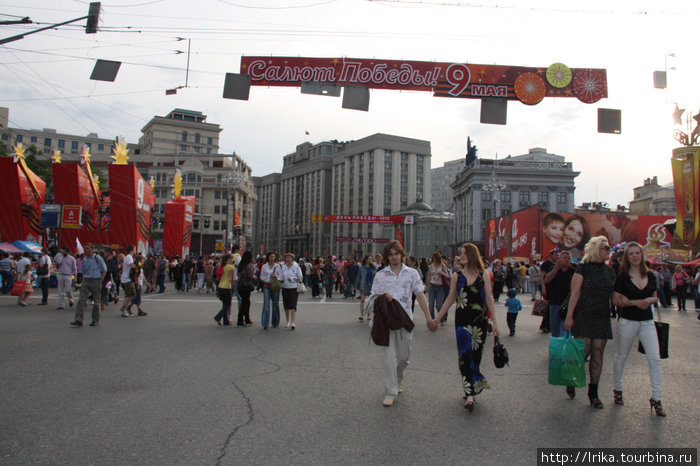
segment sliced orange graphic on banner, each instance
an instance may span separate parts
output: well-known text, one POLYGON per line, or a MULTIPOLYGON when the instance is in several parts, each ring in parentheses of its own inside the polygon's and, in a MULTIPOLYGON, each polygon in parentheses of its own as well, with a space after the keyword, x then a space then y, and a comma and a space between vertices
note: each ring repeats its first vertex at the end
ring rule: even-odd
POLYGON ((528 72, 522 74, 515 79, 514 89, 515 93, 519 100, 528 105, 534 105, 540 102, 545 97, 546 87, 544 80, 539 76, 537 74, 528 72))

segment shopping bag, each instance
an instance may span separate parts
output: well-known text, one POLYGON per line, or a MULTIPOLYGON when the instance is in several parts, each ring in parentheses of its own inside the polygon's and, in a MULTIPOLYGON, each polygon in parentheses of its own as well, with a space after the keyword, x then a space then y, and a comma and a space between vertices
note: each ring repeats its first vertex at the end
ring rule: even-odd
POLYGON ((569 332, 565 332, 564 337, 550 337, 549 348, 549 375, 548 380, 549 384, 566 386, 583 387, 586 385, 584 360, 584 349, 585 343, 583 339, 574 339, 569 332))
POLYGON ((20 281, 15 281, 10 294, 13 296, 21 296, 24 292, 24 290, 26 283, 25 279, 20 281))
POLYGON ((303 282, 299 281, 297 287, 297 292, 300 294, 306 292, 306 287, 303 282))
POLYGON ((545 315, 547 313, 548 309, 548 301, 544 299, 538 299, 533 303, 533 308, 531 314, 535 316, 539 316, 541 317, 545 315))

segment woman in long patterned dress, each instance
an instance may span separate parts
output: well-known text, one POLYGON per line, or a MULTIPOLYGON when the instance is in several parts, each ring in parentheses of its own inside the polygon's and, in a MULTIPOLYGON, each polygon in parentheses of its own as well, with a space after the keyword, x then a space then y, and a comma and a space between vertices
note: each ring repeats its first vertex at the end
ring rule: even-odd
POLYGON ((485 273, 485 268, 482 262, 478 248, 474 244, 466 243, 460 248, 459 263, 460 270, 453 274, 449 293, 435 319, 436 325, 447 312, 453 302, 457 301, 457 306, 455 314, 455 325, 459 359, 459 365, 465 397, 464 408, 471 412, 474 407, 474 397, 490 386, 480 370, 480 364, 490 316, 492 320, 494 336, 500 336, 496 319, 490 278, 485 273))
MULTIPOLYGON (((588 394, 590 404, 597 409, 603 409, 603 405, 598 396, 598 384, 602 369, 603 355, 607 341, 613 338, 610 319, 611 315, 611 303, 615 273, 612 267, 608 266, 605 262, 608 258, 611 248, 606 237, 598 236, 593 238, 586 244, 582 261, 572 279, 571 284, 571 292, 568 310, 564 326, 575 337, 585 339, 585 354, 590 355, 589 367, 590 379, 588 394)), ((567 393, 572 399, 573 387, 567 387, 567 393)))

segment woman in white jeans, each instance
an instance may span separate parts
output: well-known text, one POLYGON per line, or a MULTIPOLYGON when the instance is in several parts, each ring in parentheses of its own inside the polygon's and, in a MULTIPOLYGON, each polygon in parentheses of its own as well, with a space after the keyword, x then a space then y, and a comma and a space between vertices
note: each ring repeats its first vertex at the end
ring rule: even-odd
POLYGON ((649 366, 652 396, 649 400, 650 406, 658 416, 667 416, 661 404, 662 388, 662 377, 659 347, 653 312, 657 301, 656 284, 656 277, 646 266, 642 247, 637 242, 629 242, 625 248, 619 274, 615 282, 613 300, 614 304, 619 307, 619 320, 617 325, 618 343, 613 365, 614 389, 614 403, 623 406, 623 375, 625 363, 637 336, 644 347, 649 366))

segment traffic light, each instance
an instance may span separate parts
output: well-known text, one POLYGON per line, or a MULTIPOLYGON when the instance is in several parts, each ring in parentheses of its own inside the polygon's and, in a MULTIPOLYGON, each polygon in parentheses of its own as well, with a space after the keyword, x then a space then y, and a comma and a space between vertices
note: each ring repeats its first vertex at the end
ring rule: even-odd
POLYGON ((198 229, 199 227, 199 219, 195 219, 197 218, 193 219, 193 227, 194 229, 198 229))
POLYGON ((233 232, 234 236, 240 236, 242 233, 242 227, 239 225, 234 225, 233 228, 233 232))
POLYGON ((101 7, 101 2, 91 2, 89 6, 89 10, 87 18, 86 26, 85 30, 86 34, 92 34, 97 32, 97 28, 99 20, 99 16, 101 7))
POLYGON ((205 218, 203 222, 203 224, 205 229, 209 229, 210 225, 210 220, 209 218, 205 218))

